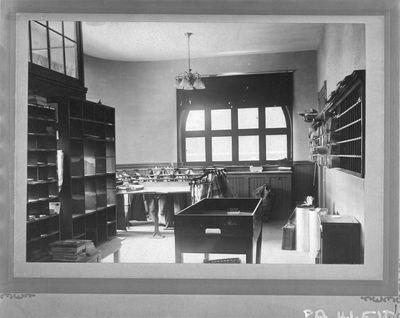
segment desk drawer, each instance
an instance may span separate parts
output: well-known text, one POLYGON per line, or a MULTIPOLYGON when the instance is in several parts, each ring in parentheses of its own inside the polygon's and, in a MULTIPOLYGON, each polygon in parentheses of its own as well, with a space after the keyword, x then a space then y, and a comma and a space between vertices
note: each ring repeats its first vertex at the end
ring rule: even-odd
POLYGON ((175 235, 183 235, 202 236, 206 237, 210 235, 232 236, 251 237, 253 234, 253 220, 252 216, 245 217, 215 216, 189 216, 176 216, 175 221, 175 235))

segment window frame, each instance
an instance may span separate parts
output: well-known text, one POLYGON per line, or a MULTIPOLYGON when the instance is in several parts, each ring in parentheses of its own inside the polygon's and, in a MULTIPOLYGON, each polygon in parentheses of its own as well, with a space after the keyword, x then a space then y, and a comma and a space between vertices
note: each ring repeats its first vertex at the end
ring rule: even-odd
POLYGON ((82 35, 81 22, 77 21, 74 21, 75 27, 75 39, 69 38, 71 37, 65 35, 64 28, 64 22, 73 22, 71 21, 56 21, 61 23, 61 33, 49 26, 49 21, 30 20, 28 23, 29 49, 29 63, 30 63, 48 70, 56 73, 61 74, 70 78, 78 80, 80 83, 84 83, 83 53, 82 40, 82 35), (33 62, 32 47, 32 23, 36 23, 46 29, 47 52, 48 60, 48 65, 47 67, 37 64, 33 62), (63 73, 60 72, 52 68, 51 59, 52 58, 51 54, 50 31, 57 35, 61 36, 62 43, 63 59, 63 73), (76 44, 76 77, 67 74, 66 57, 66 47, 65 43, 66 39, 76 44))
POLYGON ((200 106, 181 106, 178 102, 177 106, 178 128, 178 162, 187 166, 232 165, 248 165, 265 164, 288 163, 292 162, 293 145, 292 144, 292 118, 291 105, 264 105, 260 106, 248 105, 232 106, 228 107, 224 106, 212 106, 208 105, 200 106), (266 135, 287 135, 287 158, 280 160, 266 160, 266 135), (248 136, 256 134, 259 138, 259 160, 253 160, 239 161, 239 136, 248 136), (223 137, 228 136, 232 137, 232 161, 212 161, 212 137, 223 137), (189 137, 205 137, 205 161, 193 161, 187 162, 186 157, 185 139, 189 137), (238 129, 238 109, 243 108, 258 108, 259 120, 259 128, 249 129, 238 129), (211 130, 211 110, 215 109, 231 109, 231 129, 219 130, 211 130), (265 111, 266 107, 280 107, 285 117, 286 124, 286 128, 266 128, 265 111), (205 125, 205 129, 200 131, 185 131, 188 115, 191 110, 204 110, 205 125))

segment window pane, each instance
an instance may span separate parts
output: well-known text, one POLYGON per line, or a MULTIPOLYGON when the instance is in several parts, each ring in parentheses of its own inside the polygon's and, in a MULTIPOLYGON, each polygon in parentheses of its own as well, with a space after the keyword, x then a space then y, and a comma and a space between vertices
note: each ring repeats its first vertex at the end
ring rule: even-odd
POLYGON ((259 136, 239 136, 238 142, 239 148, 239 161, 254 161, 259 160, 259 136))
POLYGON ((283 110, 281 107, 266 107, 265 110, 266 115, 265 118, 266 122, 265 123, 265 127, 268 128, 286 128, 286 122, 283 110))
POLYGON ((269 160, 279 160, 287 158, 287 135, 267 135, 266 138, 266 159, 269 160))
POLYGON ((211 129, 214 130, 230 130, 231 128, 231 110, 229 109, 214 109, 216 110, 211 110, 211 129))
POLYGON ((31 24, 32 51, 32 62, 39 65, 47 68, 49 67, 48 63, 47 40, 47 32, 45 27, 37 23, 32 21, 31 24))
POLYGON ((62 22, 60 21, 49 21, 49 28, 61 34, 62 34, 62 22))
POLYGON ((72 40, 76 40, 75 26, 75 22, 68 22, 64 21, 64 35, 70 39, 72 40))
POLYGON ((258 117, 259 119, 258 112, 258 108, 239 108, 238 111, 238 128, 241 129, 247 129, 258 128, 259 126, 258 117))
POLYGON ((205 129, 205 127, 204 110, 191 110, 188 115, 186 123, 186 131, 201 131, 205 129))
POLYGON ((192 138, 186 138, 186 161, 189 162, 201 162, 205 161, 205 138, 203 137, 196 137, 192 138))
POLYGON ((63 52, 62 36, 52 31, 49 31, 50 43, 51 65, 51 69, 64 74, 63 52))
POLYGON ((66 75, 71 76, 76 78, 78 77, 77 70, 77 46, 75 42, 70 41, 67 39, 65 39, 65 53, 66 71, 66 75))
POLYGON ((232 137, 212 137, 212 161, 231 161, 232 159, 232 137))

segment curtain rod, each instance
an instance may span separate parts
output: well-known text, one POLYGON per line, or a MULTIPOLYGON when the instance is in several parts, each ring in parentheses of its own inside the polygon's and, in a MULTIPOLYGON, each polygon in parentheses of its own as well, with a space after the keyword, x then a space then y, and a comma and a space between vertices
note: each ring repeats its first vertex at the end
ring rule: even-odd
POLYGON ((217 74, 207 74, 203 75, 202 73, 201 77, 217 77, 232 76, 251 75, 259 75, 268 74, 287 73, 292 73, 296 71, 297 70, 276 70, 272 71, 267 71, 247 72, 228 72, 217 74))

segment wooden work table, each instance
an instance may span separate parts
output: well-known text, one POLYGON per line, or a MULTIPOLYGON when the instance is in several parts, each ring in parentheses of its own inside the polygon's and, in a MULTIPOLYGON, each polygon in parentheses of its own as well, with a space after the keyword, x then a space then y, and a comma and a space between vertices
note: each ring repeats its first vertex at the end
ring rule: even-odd
MULTIPOLYGON (((160 196, 164 195, 183 194, 190 194, 190 187, 188 182, 146 182, 141 185, 143 185, 143 189, 137 190, 125 190, 117 192, 117 196, 123 196, 125 202, 133 202, 130 200, 128 200, 129 196, 141 194, 146 195, 152 195, 154 200, 155 205, 155 210, 158 211, 159 202, 160 196)), ((161 234, 159 230, 159 220, 158 213, 153 213, 154 230, 153 235, 154 238, 165 238, 161 234)))

